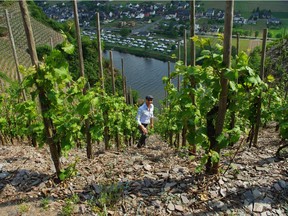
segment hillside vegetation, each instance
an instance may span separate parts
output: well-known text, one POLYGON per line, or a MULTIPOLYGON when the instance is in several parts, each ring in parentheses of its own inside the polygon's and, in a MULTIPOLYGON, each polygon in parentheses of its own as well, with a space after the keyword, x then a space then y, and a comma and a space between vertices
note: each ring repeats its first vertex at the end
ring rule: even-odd
MULTIPOLYGON (((27 43, 20 10, 19 6, 17 2, 14 3, 9 5, 5 4, 0 4, 0 27, 7 27, 5 15, 5 9, 7 9, 9 13, 10 17, 10 22, 14 38, 17 53, 20 65, 29 66, 31 65, 30 57, 27 51, 28 49, 27 43)), ((0 70, 6 73, 10 77, 16 79, 16 68, 13 57, 12 48, 10 42, 8 35, 0 38, 0 70)), ((54 45, 61 43, 63 39, 61 34, 57 32, 37 21, 31 17, 31 21, 35 40, 37 46, 41 45, 50 44, 51 37, 54 45)))

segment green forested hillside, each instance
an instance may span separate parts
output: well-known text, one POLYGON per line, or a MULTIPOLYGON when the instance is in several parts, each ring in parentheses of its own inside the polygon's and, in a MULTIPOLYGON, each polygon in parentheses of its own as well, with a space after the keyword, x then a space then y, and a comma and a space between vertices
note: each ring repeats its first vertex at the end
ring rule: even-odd
MULTIPOLYGON (((29 55, 27 51, 28 46, 27 45, 20 9, 18 4, 19 3, 15 2, 10 4, 0 4, 0 27, 6 28, 7 26, 5 15, 5 9, 7 9, 9 13, 11 26, 14 37, 18 58, 21 65, 29 66, 31 63, 29 55)), ((12 49, 8 35, 6 36, 0 37, 0 71, 2 71, 12 78, 16 78, 16 69, 13 58, 12 49)), ((37 21, 31 17, 32 26, 35 40, 37 46, 39 45, 50 44, 51 37, 54 45, 60 43, 63 39, 61 34, 57 32, 37 21)))

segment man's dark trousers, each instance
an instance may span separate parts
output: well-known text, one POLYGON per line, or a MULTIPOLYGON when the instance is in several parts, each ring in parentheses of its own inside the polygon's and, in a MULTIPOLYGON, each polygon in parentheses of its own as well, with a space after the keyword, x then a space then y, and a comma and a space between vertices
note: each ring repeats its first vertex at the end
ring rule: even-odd
MULTIPOLYGON (((144 133, 139 125, 139 129, 141 136, 138 142, 137 147, 140 148, 144 146, 145 146, 146 142, 147 134, 144 134, 144 133)), ((142 124, 146 129, 148 125, 149 124, 143 124, 142 122, 142 124)))

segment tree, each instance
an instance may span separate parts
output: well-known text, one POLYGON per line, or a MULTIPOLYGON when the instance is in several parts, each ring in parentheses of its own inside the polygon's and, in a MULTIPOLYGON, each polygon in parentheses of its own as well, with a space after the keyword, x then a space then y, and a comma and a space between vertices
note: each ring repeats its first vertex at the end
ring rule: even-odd
POLYGON ((8 34, 8 29, 5 27, 1 27, 0 25, 0 37, 6 37, 8 34))
POLYGON ((255 31, 255 37, 256 39, 259 35, 259 31, 255 31))
POLYGON ((282 33, 279 33, 274 36, 277 38, 282 38, 282 33))
POLYGON ((131 32, 132 31, 128 28, 124 28, 119 31, 121 32, 119 32, 122 37, 127 37, 131 32))

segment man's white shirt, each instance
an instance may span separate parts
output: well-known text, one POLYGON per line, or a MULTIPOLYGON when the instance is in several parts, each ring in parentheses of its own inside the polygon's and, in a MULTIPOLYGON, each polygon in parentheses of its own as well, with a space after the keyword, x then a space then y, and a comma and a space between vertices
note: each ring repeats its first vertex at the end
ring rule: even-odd
POLYGON ((154 109, 154 105, 152 103, 150 106, 150 111, 148 108, 145 102, 143 105, 138 108, 138 110, 136 118, 138 125, 144 124, 148 124, 150 123, 150 119, 154 117, 153 114, 154 109))

